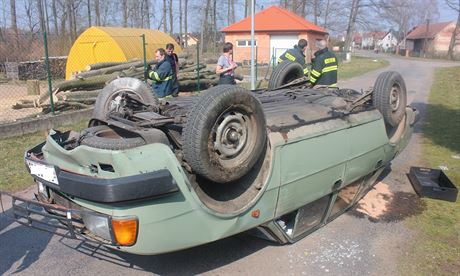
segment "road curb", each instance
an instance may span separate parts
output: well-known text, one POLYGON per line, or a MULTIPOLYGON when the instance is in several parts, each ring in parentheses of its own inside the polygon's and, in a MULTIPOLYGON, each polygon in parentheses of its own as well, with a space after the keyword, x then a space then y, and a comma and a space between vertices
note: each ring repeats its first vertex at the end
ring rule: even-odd
POLYGON ((0 125, 0 138, 5 138, 19 136, 32 133, 43 130, 51 129, 57 125, 69 124, 77 122, 90 117, 94 108, 90 108, 86 109, 67 112, 61 114, 53 115, 49 114, 36 118, 4 124, 0 125))

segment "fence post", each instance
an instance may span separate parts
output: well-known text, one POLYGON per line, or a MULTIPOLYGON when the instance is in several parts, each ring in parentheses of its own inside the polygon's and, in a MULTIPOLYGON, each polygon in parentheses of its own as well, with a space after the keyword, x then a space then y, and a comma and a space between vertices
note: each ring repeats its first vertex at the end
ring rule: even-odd
POLYGON ((45 30, 43 33, 44 39, 45 59, 45 64, 47 71, 48 87, 48 91, 50 99, 50 105, 52 114, 55 115, 55 108, 52 93, 51 73, 49 62, 48 45, 47 38, 47 34, 45 30))
MULTIPOLYGON (((141 37, 142 41, 143 53, 144 71, 145 73, 147 70, 147 66, 146 51, 145 34, 142 34, 141 37)), ((147 79, 145 78, 144 82, 147 83, 147 79)))
POLYGON ((255 47, 255 81, 257 84, 258 78, 258 47, 255 47))
POLYGON ((196 60, 197 68, 197 92, 200 91, 200 72, 199 55, 199 48, 200 44, 198 41, 197 46, 197 62, 196 60))

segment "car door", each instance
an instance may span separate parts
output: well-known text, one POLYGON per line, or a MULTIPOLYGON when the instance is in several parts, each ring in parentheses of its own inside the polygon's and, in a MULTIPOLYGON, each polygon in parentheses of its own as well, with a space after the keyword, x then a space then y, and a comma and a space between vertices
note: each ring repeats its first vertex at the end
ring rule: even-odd
POLYGON ((347 129, 348 127, 347 122, 342 121, 340 126, 333 129, 326 133, 307 138, 302 136, 293 139, 281 147, 281 172, 280 183, 281 183, 276 211, 276 216, 280 216, 284 214, 297 209, 332 192, 334 186, 341 185, 350 151, 350 146, 347 129))

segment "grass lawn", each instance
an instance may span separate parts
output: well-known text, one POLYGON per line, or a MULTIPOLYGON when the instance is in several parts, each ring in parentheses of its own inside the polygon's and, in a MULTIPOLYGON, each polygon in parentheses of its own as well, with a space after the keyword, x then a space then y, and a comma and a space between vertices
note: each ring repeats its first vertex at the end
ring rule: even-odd
MULTIPOLYGON (((0 166, 0 190, 12 192, 23 189, 33 184, 33 179, 28 173, 25 166, 23 157, 25 151, 45 140, 46 136, 46 131, 42 131, 35 133, 12 138, 0 139, 0 162, 3 166, 0 166)), ((58 126, 57 129, 64 130, 72 129, 73 130, 81 130, 85 128, 87 124, 87 120, 75 124, 64 126, 58 126)))
MULTIPOLYGON (((460 275, 460 196, 456 203, 453 203, 430 199, 422 199, 427 204, 427 210, 421 214, 408 220, 408 224, 417 234, 414 244, 408 250, 408 259, 402 260, 401 267, 404 275, 460 275)), ((427 166, 434 168, 444 166, 449 169, 445 172, 453 183, 458 187, 460 186, 460 94, 457 89, 460 85, 460 67, 436 69, 435 80, 431 90, 427 112, 427 118, 424 126, 423 157, 427 166)))
POLYGON ((339 80, 349 79, 357 76, 362 75, 368 72, 382 68, 388 66, 389 62, 385 60, 381 59, 375 59, 353 56, 350 62, 346 62, 339 64, 338 76, 339 80))
MULTIPOLYGON (((351 62, 343 63, 339 64, 338 76, 339 80, 343 80, 358 76, 374 70, 380 69, 389 65, 389 62, 381 59, 377 60, 374 59, 355 56, 353 56, 351 62)), ((262 79, 265 75, 267 67, 265 66, 258 69, 258 80, 256 83, 256 89, 262 89, 268 87, 268 81, 262 79)), ((246 68, 241 68, 236 70, 240 74, 250 74, 250 69, 246 68)), ((238 84, 250 90, 250 83, 246 81, 238 84)), ((271 68, 267 75, 268 79, 271 73, 271 68)))

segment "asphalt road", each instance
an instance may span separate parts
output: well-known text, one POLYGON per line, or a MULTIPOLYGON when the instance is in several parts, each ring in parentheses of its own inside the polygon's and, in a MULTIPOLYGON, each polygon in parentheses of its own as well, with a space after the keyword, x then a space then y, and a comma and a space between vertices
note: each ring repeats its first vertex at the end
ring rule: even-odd
MULTIPOLYGON (((393 163, 392 168, 376 187, 358 206, 364 208, 366 204, 383 203, 388 206, 384 214, 374 217, 357 210, 346 213, 326 226, 295 244, 281 246, 244 234, 183 251, 156 256, 137 256, 113 251, 88 243, 65 239, 19 225, 0 215, 0 275, 111 275, 194 274, 223 275, 234 274, 257 275, 317 275, 321 274, 342 275, 358 274, 373 275, 397 274, 396 263, 408 253, 406 244, 412 240, 412 233, 404 226, 404 218, 423 211, 424 207, 415 195, 405 175, 410 166, 420 165, 420 121, 410 145, 393 163), (389 192, 393 196, 384 196, 389 192)), ((340 83, 340 86, 358 89, 371 87, 379 72, 386 70, 394 70, 402 73, 407 85, 409 102, 421 112, 423 118, 425 112, 427 96, 432 83, 434 68, 460 64, 436 61, 426 61, 385 57, 391 63, 390 67, 377 71, 340 83)), ((31 199, 34 188, 22 192, 31 199)), ((375 59, 384 57, 375 54, 375 59)))

